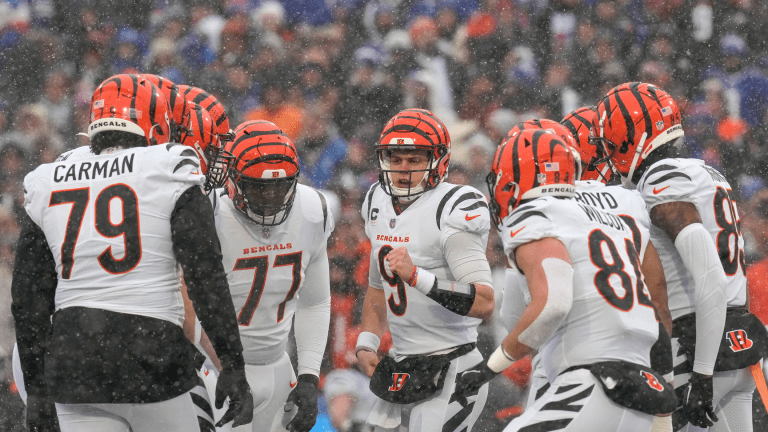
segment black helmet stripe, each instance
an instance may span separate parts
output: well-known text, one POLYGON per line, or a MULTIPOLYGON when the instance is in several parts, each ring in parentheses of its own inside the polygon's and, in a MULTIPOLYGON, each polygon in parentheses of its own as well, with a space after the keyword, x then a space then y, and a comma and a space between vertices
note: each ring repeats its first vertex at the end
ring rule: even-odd
POLYGON ((513 166, 513 177, 514 183, 519 184, 520 182, 521 175, 519 163, 519 152, 518 148, 520 137, 520 133, 515 137, 512 150, 513 150, 512 158, 513 166))
POLYGON ((538 146, 540 138, 546 133, 542 130, 537 130, 533 132, 532 141, 532 148, 534 163, 534 180, 533 187, 539 186, 538 174, 540 173, 539 161, 538 152, 538 146))
MULTIPOLYGON (((620 96, 621 88, 614 93, 614 97, 621 112, 624 120, 628 139, 630 139, 635 136, 635 126, 630 114, 626 106, 623 102, 620 96)), ((616 145, 620 145, 623 143, 613 143, 616 145)))
MULTIPOLYGON (((146 81, 151 87, 150 97, 149 112, 149 120, 150 124, 154 125, 156 115, 157 103, 157 98, 156 87, 152 84, 150 82, 146 81)), ((162 128, 157 128, 158 135, 163 135, 162 128)))
MULTIPOLYGON (((129 115, 130 119, 134 122, 138 122, 136 111, 137 90, 139 85, 138 84, 138 79, 136 75, 129 75, 131 79, 133 87, 133 94, 131 98, 130 110, 129 115)), ((146 138, 149 139, 149 137, 146 138)))
POLYGON ((643 99, 638 89, 640 84, 639 82, 635 82, 630 85, 631 92, 637 101, 640 107, 642 112, 645 125, 645 132, 647 137, 651 137, 653 133, 653 127, 652 122, 648 108, 643 99))

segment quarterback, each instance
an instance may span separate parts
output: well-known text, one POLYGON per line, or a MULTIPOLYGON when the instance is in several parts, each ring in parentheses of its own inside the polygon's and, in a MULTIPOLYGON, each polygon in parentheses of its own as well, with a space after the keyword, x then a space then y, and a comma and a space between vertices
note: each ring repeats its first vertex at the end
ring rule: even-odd
POLYGON ((375 148, 379 166, 379 181, 370 188, 362 207, 365 229, 372 245, 368 290, 364 301, 361 333, 356 348, 358 360, 367 375, 372 376, 371 390, 380 398, 367 422, 381 429, 397 428, 401 425, 413 432, 471 429, 485 404, 487 385, 468 397, 471 403, 465 408, 453 397, 456 375, 482 358, 476 347, 478 323, 491 315, 494 305, 490 268, 484 255, 490 226, 487 201, 475 188, 444 182, 450 159, 450 138, 444 125, 429 110, 409 109, 400 112, 386 124, 375 148), (379 358, 376 353, 382 336, 387 329, 391 330, 394 357, 379 358))

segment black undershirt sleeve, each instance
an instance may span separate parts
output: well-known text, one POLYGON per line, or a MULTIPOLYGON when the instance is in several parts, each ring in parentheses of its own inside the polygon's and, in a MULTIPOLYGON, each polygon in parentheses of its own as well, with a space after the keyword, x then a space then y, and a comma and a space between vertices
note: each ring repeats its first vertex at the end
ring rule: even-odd
POLYGON ((50 316, 54 313, 55 295, 58 280, 54 259, 42 229, 33 222, 26 212, 22 211, 20 216, 21 230, 16 247, 11 291, 12 295, 12 313, 14 317, 16 336, 26 390, 31 395, 41 396, 46 395, 44 373, 44 357, 46 346, 46 338, 51 326, 50 316))
POLYGON ((216 231, 213 210, 210 202, 200 187, 194 186, 185 191, 177 201, 171 217, 172 239, 175 256, 182 267, 189 297, 193 303, 194 309, 214 348, 224 368, 243 369, 244 361, 236 316, 222 262, 221 246, 216 231))

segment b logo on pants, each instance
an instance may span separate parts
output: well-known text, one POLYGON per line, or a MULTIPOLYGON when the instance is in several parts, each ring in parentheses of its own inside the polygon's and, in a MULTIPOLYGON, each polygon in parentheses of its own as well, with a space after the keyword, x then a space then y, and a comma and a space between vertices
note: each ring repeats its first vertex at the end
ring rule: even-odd
POLYGON ((736 330, 730 331, 726 333, 726 339, 730 342, 730 347, 733 352, 737 352, 745 350, 751 348, 754 342, 748 338, 746 331, 740 329, 736 330))
POLYGON ((402 373, 393 373, 393 384, 387 389, 390 391, 400 391, 408 378, 410 374, 402 373))
POLYGON ((648 385, 653 389, 657 391, 662 392, 664 389, 663 385, 661 385, 653 374, 644 371, 640 371, 646 379, 648 385))

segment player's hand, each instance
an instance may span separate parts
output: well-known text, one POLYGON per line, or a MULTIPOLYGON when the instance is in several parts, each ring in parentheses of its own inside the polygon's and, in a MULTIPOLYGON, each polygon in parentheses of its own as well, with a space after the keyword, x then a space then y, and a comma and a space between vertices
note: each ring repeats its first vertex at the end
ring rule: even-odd
POLYGON ((26 422, 27 430, 31 432, 56 432, 60 431, 55 407, 54 403, 44 396, 28 395, 27 402, 26 422))
POLYGON ((458 400, 461 405, 465 407, 468 405, 467 397, 476 395, 482 386, 493 379, 498 374, 494 372, 487 366, 486 361, 483 361, 457 375, 456 384, 454 393, 451 397, 450 401, 458 400))
POLYGON ((706 376, 693 372, 689 382, 687 391, 684 397, 683 406, 683 411, 686 418, 692 425, 704 428, 712 426, 718 419, 714 412, 713 405, 713 385, 712 376, 706 376))
POLYGON ((290 412, 294 405, 298 406, 298 412, 288 424, 286 427, 289 432, 309 432, 315 424, 318 412, 317 401, 317 389, 319 382, 319 378, 311 374, 302 374, 298 377, 296 387, 292 390, 287 399, 284 408, 284 412, 290 412))
POLYGON ((413 274, 414 270, 414 265, 406 247, 400 247, 391 251, 387 254, 386 259, 392 272, 404 280, 409 280, 413 274))
POLYGON ((237 370, 225 368, 221 372, 218 378, 215 394, 215 407, 220 410, 223 406, 225 399, 229 398, 229 408, 221 419, 216 423, 216 427, 221 427, 233 420, 233 427, 251 423, 253 416, 253 398, 250 387, 246 379, 245 370, 237 370))
POLYGON ((366 375, 366 376, 371 377, 375 370, 380 360, 377 354, 371 351, 360 349, 362 350, 358 350, 356 355, 359 366, 366 375))

